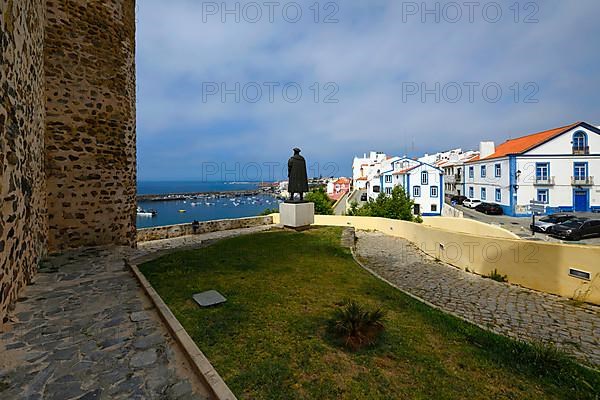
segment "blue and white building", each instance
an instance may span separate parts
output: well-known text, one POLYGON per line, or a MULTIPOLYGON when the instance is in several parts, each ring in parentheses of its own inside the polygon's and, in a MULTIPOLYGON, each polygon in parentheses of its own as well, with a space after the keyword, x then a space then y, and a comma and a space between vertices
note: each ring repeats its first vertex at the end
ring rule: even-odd
POLYGON ((444 202, 443 170, 430 164, 404 157, 393 157, 387 159, 380 164, 378 171, 367 183, 367 191, 369 199, 375 199, 382 192, 388 195, 391 194, 394 187, 399 186, 403 187, 415 204, 414 213, 415 215, 419 214, 425 216, 441 216, 444 202))
POLYGON ((464 187, 463 192, 465 196, 501 205, 506 215, 515 216, 524 216, 531 215, 529 208, 530 201, 534 200, 545 204, 547 213, 563 211, 591 211, 600 210, 600 184, 593 179, 600 175, 600 129, 585 122, 578 122, 570 125, 509 140, 496 147, 493 142, 481 142, 479 156, 466 163, 464 167, 464 187))

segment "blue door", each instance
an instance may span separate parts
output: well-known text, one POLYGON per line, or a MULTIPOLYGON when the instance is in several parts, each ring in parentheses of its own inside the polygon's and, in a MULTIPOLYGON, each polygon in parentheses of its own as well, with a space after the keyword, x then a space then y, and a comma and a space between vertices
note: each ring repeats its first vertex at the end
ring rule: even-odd
POLYGON ((586 191, 576 190, 574 194, 574 210, 577 211, 587 211, 588 200, 587 195, 588 197, 588 192, 586 191))

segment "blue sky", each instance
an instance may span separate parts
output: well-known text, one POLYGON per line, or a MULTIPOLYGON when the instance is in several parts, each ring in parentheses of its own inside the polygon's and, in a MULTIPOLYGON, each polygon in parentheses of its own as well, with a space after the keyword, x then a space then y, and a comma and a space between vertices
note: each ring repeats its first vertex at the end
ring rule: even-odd
POLYGON ((420 2, 405 2, 394 0, 320 2, 316 13, 315 2, 275 2, 271 7, 262 2, 225 2, 228 14, 220 2, 146 0, 138 2, 137 18, 138 154, 138 179, 143 180, 218 180, 225 176, 238 181, 279 178, 293 147, 301 147, 313 173, 349 175, 352 156, 373 150, 412 155, 458 147, 476 149, 480 140, 502 140, 583 120, 600 126, 600 76, 599 72, 600 2, 596 0, 519 2, 518 14, 513 1, 479 2, 470 8, 462 2, 428 2, 427 11, 420 2), (222 89, 230 90, 222 99, 222 89))

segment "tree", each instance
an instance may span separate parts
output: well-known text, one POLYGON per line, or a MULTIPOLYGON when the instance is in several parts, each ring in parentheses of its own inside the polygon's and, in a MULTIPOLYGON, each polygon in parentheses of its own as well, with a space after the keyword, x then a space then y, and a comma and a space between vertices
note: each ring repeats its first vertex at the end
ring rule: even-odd
POLYGON ((348 215, 355 216, 368 216, 377 217, 418 222, 422 222, 421 216, 413 216, 414 202, 408 196, 401 186, 395 186, 390 196, 380 193, 375 200, 371 200, 359 208, 357 203, 353 202, 348 212, 348 215))
POLYGON ((306 194, 304 198, 306 201, 314 203, 315 210, 315 214, 320 215, 333 215, 333 203, 323 188, 318 188, 306 194))

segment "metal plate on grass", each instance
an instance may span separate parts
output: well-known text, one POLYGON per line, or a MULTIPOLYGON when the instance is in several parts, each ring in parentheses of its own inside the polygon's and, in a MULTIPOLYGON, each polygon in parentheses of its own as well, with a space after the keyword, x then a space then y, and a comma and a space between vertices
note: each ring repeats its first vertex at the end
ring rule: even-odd
POLYGON ((215 290, 211 290, 200 293, 194 294, 193 299, 202 307, 208 307, 220 304, 226 302, 227 300, 225 297, 215 290))

